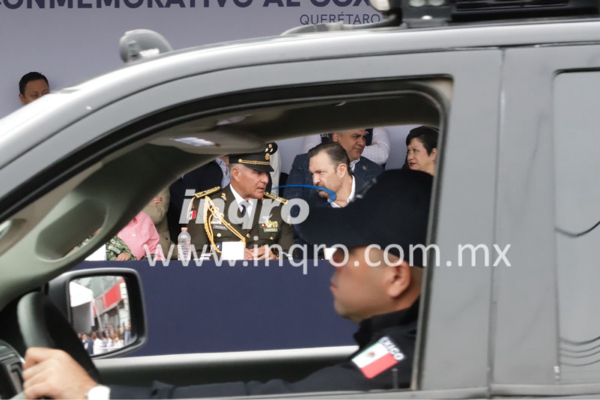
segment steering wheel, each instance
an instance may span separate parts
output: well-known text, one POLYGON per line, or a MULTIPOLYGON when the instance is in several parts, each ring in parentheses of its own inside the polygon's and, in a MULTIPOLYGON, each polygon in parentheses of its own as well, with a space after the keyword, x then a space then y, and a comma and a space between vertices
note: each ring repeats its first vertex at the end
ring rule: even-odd
MULTIPOLYGON (((100 374, 68 321, 52 302, 42 292, 32 292, 22 297, 17 306, 17 320, 22 338, 26 348, 35 347, 42 347, 60 349, 70 354, 73 359, 79 363, 96 382, 101 383, 100 374)), ((19 393, 15 398, 23 398, 23 393, 19 393)))

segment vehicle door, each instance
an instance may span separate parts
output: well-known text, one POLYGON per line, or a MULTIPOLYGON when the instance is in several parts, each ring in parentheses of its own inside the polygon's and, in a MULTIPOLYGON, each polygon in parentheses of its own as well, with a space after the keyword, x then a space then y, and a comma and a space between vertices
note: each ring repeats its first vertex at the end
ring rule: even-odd
POLYGON ((562 42, 547 45, 507 49, 503 71, 503 120, 500 131, 498 197, 495 235, 498 244, 511 244, 511 267, 494 270, 493 306, 494 344, 491 357, 493 367, 491 393, 498 396, 598 395, 600 391, 598 344, 600 333, 600 320, 596 311, 599 301, 597 288, 600 277, 597 266, 598 254, 597 245, 599 212, 598 171, 600 166, 596 152, 600 122, 597 109, 600 99, 600 47, 595 43, 568 42, 570 34, 590 28, 588 23, 580 22, 565 29, 562 42))

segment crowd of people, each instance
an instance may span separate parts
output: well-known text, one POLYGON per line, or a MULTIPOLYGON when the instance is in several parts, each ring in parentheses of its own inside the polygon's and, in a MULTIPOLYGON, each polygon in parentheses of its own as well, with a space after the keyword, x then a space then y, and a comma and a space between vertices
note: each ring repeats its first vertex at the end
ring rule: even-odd
MULTIPOLYGON (((281 206, 289 199, 304 199, 311 207, 324 206, 337 208, 344 207, 352 201, 359 192, 384 170, 391 152, 389 135, 385 127, 376 127, 305 136, 303 144, 304 153, 297 155, 288 174, 281 171, 281 160, 276 143, 269 143, 263 153, 226 155, 185 174, 155 196, 152 200, 136 217, 105 245, 105 259, 119 261, 140 260, 149 256, 166 257, 184 227, 188 228, 196 249, 201 249, 206 245, 220 253, 222 242, 243 241, 247 250, 244 257, 248 259, 279 258, 281 252, 288 257, 302 257, 303 251, 289 251, 293 245, 315 245, 306 241, 297 227, 289 228, 278 213, 272 220, 253 222, 251 227, 240 228, 213 218, 211 226, 195 223, 215 214, 199 208, 201 197, 214 203, 217 197, 224 200, 227 206, 235 199, 243 215, 248 209, 258 216, 262 207, 252 205, 266 194, 280 200, 281 206), (266 250, 250 251, 255 245, 260 247, 278 245, 282 250, 273 252, 266 250), (324 188, 317 191, 314 186, 324 188)), ((406 139, 407 153, 403 169, 419 170, 433 175, 438 154, 438 130, 433 127, 421 126, 411 130, 406 139)), ((37 71, 25 74, 19 83, 19 97, 25 105, 50 92, 48 79, 37 71)), ((171 258, 178 258, 178 248, 174 245, 171 258)), ((297 216, 299 209, 294 207, 291 216, 297 216)))
POLYGON ((96 355, 111 352, 124 347, 131 343, 132 338, 131 331, 131 326, 129 322, 126 326, 123 322, 122 326, 116 329, 111 325, 103 330, 94 330, 90 333, 78 333, 78 336, 81 341, 84 348, 89 355, 96 355))

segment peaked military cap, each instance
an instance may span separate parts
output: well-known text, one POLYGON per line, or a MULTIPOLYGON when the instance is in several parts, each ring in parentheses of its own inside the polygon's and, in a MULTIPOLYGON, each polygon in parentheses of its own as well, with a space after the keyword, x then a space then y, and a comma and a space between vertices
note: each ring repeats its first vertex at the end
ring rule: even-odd
POLYGON ((266 172, 272 172, 274 171, 270 164, 271 152, 269 146, 262 152, 253 153, 237 154, 233 154, 229 156, 230 164, 241 164, 246 166, 257 171, 266 172))

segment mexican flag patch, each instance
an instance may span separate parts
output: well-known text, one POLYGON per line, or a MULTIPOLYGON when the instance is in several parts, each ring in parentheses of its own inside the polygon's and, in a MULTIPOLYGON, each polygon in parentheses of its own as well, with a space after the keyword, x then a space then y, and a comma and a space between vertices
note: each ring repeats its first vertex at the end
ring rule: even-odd
POLYGON ((395 345, 388 336, 382 338, 377 342, 366 349, 351 360, 361 371, 369 379, 376 376, 404 359, 404 355, 396 345, 395 345))

